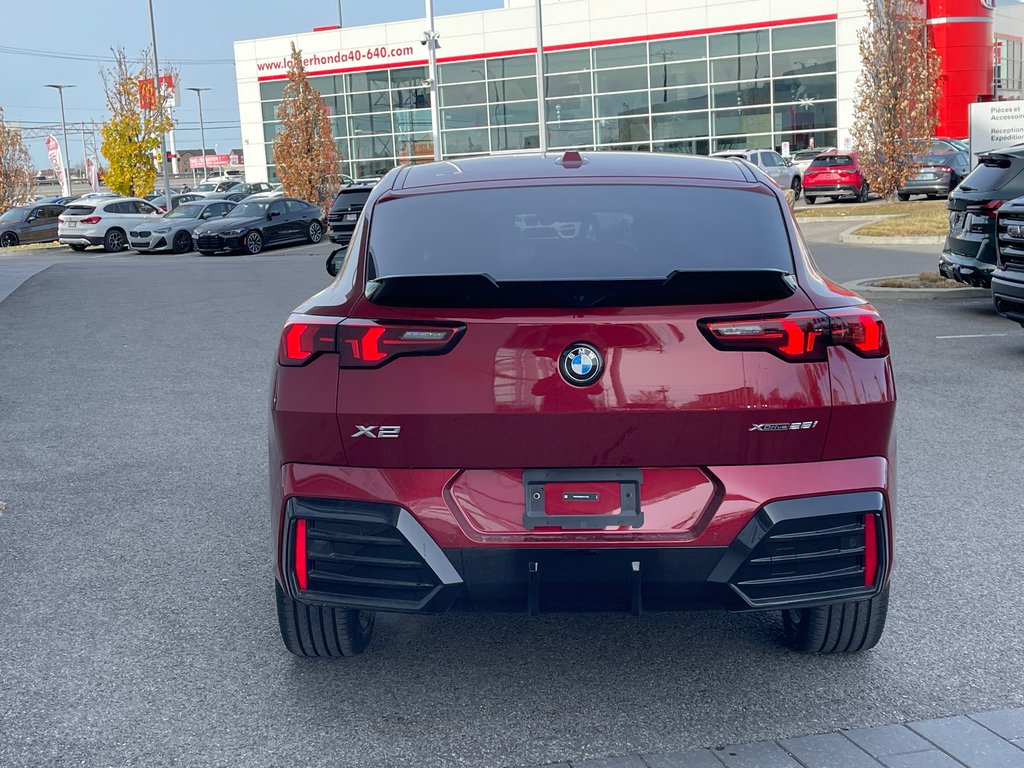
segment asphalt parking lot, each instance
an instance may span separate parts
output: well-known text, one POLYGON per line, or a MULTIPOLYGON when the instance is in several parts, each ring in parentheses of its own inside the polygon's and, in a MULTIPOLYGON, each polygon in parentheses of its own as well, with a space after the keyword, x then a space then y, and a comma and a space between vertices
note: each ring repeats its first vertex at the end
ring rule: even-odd
MULTIPOLYGON (((269 371, 281 323, 290 308, 326 283, 323 245, 230 258, 106 256, 92 259, 47 251, 0 261, 0 271, 48 265, 0 303, 0 538, 0 766, 176 765, 181 766, 526 766, 562 760, 753 741, 1024 704, 1024 645, 1020 575, 1024 570, 1021 477, 1024 414, 1017 404, 1024 361, 1024 330, 994 315, 987 299, 877 302, 890 330, 900 400, 897 559, 888 629, 876 650, 851 658, 807 658, 780 647, 781 622, 773 616, 700 614, 383 617, 369 654, 337 663, 292 658, 279 641, 274 610, 266 501, 265 432, 269 371)), ((876 249, 828 244, 825 225, 806 230, 821 268, 838 281, 935 268, 935 248, 876 249)))

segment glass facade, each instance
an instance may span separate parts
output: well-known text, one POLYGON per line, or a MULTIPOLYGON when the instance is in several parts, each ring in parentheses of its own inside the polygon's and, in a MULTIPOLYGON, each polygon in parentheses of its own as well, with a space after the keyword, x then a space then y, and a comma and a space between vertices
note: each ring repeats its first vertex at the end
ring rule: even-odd
MULTIPOLYGON (((678 152, 700 154, 735 148, 779 148, 788 141, 791 149, 837 145, 836 22, 826 22, 545 53, 545 105, 550 149, 572 148, 678 152)), ((356 177, 381 175, 395 165, 432 160, 430 91, 425 85, 426 67, 418 66, 352 74, 310 77, 330 107, 334 134, 343 162, 342 171, 356 177)), ((534 55, 446 63, 437 67, 442 152, 446 158, 531 150, 539 148, 537 88, 534 55)), ((285 82, 261 83, 266 158, 274 179, 272 140, 280 125, 274 120, 285 82)))

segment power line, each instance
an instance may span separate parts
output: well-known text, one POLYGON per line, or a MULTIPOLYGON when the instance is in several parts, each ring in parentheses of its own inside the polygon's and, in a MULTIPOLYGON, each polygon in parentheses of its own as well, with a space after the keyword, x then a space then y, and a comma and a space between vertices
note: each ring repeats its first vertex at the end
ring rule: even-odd
MULTIPOLYGON (((112 56, 104 56, 88 54, 49 51, 38 49, 19 48, 10 46, 0 46, 0 54, 27 56, 42 58, 50 58, 80 61, 88 61, 106 63, 113 63, 117 60, 112 56)), ((170 64, 189 65, 234 65, 234 59, 179 59, 169 61, 170 64)), ((142 63, 145 59, 128 57, 126 61, 134 63, 142 63)))

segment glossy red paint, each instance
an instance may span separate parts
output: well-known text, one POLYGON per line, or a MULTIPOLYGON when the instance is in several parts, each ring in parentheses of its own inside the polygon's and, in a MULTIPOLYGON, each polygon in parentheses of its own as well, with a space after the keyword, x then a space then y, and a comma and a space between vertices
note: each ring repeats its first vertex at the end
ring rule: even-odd
POLYGON ((988 3, 978 0, 927 0, 926 9, 929 37, 940 58, 940 86, 941 92, 938 108, 939 123, 935 131, 938 136, 967 136, 969 132, 968 106, 983 96, 992 94, 994 73, 993 48, 993 10, 988 3))
MULTIPOLYGON (((886 499, 887 552, 891 552, 891 496, 895 386, 876 312, 859 297, 827 280, 817 270, 780 191, 731 160, 585 152, 583 166, 565 169, 551 157, 496 157, 396 169, 377 185, 366 204, 362 232, 352 243, 346 268, 333 284, 297 308, 289 323, 376 321, 387 327, 465 327, 443 354, 402 356, 376 368, 340 368, 339 354, 322 354, 301 367, 276 366, 270 430, 271 508, 276 541, 278 580, 287 588, 282 568, 286 502, 291 496, 393 504, 409 512, 441 549, 498 548, 727 547, 766 502, 876 490, 886 499), (623 183, 725 186, 774 197, 792 244, 797 291, 786 299, 662 307, 579 309, 433 309, 376 305, 363 295, 368 239, 375 204, 384 197, 517 185, 623 183), (643 526, 595 530, 525 529, 523 469, 641 468, 643 526), (718 350, 701 331, 701 321, 794 314, 822 316, 849 324, 848 346, 828 345, 818 361, 788 360, 764 350, 718 350), (561 379, 556 361, 568 345, 589 341, 604 354, 606 373, 593 385, 574 388, 561 379), (758 426, 786 427, 764 432, 758 426)), ((886 579, 891 561, 881 562, 879 579, 886 579)), ((599 482, 590 489, 600 495, 608 489, 599 482)))

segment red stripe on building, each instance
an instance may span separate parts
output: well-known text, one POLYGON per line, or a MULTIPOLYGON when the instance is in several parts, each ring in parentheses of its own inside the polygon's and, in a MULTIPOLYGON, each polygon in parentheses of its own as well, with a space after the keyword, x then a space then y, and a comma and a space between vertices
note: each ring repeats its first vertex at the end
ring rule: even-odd
MULTIPOLYGON (((837 20, 837 14, 828 14, 773 21, 748 23, 681 31, 545 46, 545 52, 554 52, 566 50, 641 42, 645 42, 684 37, 771 28, 781 26, 832 21, 837 20)), ((311 77, 367 71, 427 65, 427 60, 418 60, 391 64, 380 64, 325 70, 307 71, 307 75, 311 77)), ((438 63, 446 63, 481 60, 536 53, 536 47, 438 58, 438 63)), ((257 77, 258 82, 263 82, 287 79, 287 73, 257 77)))

